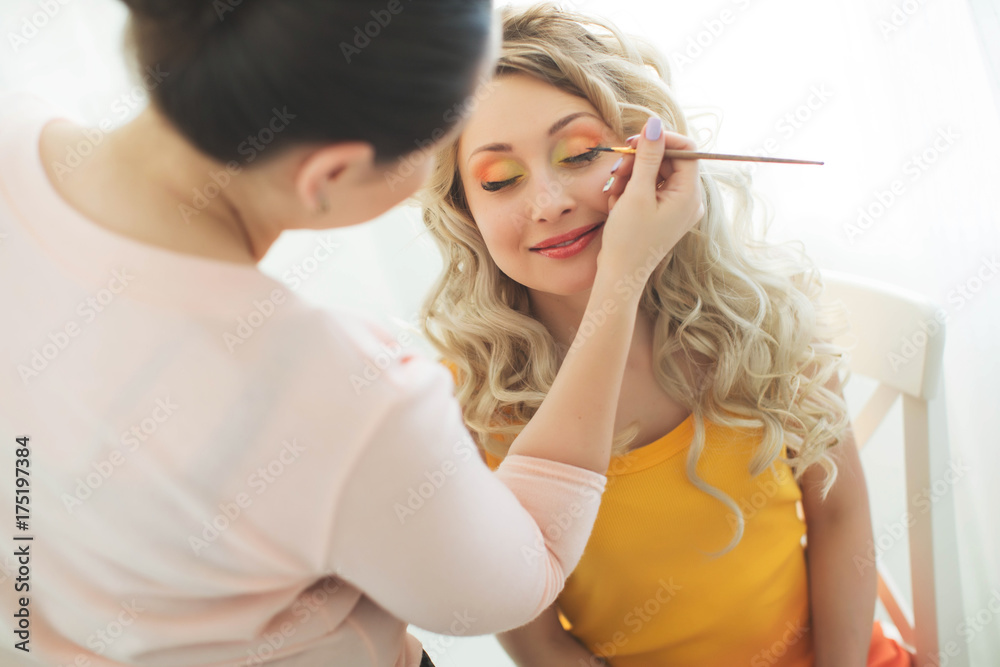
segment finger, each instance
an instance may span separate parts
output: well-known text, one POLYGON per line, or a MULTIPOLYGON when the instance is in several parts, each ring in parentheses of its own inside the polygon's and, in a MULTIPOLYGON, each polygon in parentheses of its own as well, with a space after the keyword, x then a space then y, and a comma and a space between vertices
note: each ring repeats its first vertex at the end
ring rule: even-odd
MULTIPOLYGON (((687 192, 699 184, 699 161, 695 159, 672 159, 666 158, 663 162, 669 162, 669 172, 665 177, 666 181, 660 192, 682 191, 687 192)), ((665 131, 663 135, 665 149, 696 150, 697 146, 692 138, 673 132, 665 131)))
POLYGON ((660 179, 666 181, 673 174, 675 170, 674 168, 675 160, 670 158, 664 157, 659 172, 660 179))
POLYGON ((627 186, 628 190, 637 189, 642 192, 654 193, 663 157, 663 152, 665 144, 665 134, 662 129, 662 122, 660 118, 654 116, 649 118, 643 131, 639 137, 630 179, 627 186))
MULTIPOLYGON (((620 197, 626 186, 630 178, 634 162, 631 155, 620 155, 622 159, 613 173, 614 180, 608 191, 609 196, 615 198, 615 202, 619 196, 620 197)), ((613 205, 609 198, 609 206, 613 205)))

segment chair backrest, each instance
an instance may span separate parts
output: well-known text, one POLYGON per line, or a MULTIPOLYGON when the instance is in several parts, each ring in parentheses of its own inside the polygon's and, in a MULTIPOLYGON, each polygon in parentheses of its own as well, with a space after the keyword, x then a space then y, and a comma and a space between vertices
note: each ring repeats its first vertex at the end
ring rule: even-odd
POLYGON ((909 544, 913 610, 895 593, 896 587, 887 571, 879 565, 878 594, 902 638, 917 655, 917 667, 969 667, 965 643, 957 641, 955 635, 964 618, 952 484, 953 462, 950 457, 942 372, 946 311, 915 293, 865 278, 823 269, 824 301, 843 303, 849 315, 852 331, 835 342, 852 348, 851 372, 880 382, 875 392, 862 409, 851 418, 857 447, 861 450, 897 399, 902 396, 909 544), (950 655, 957 644, 958 655, 950 655))

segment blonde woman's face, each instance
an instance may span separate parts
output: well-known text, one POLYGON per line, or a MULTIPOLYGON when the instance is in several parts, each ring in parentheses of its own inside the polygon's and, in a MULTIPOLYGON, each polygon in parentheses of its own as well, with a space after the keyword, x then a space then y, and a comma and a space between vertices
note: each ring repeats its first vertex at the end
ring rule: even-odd
POLYGON ((568 295, 591 289, 595 277, 603 227, 608 213, 608 195, 602 191, 618 155, 588 150, 592 147, 621 145, 622 140, 604 122, 595 108, 587 101, 526 75, 510 75, 500 78, 492 93, 482 101, 464 128, 458 147, 459 171, 471 213, 494 261, 507 276, 528 288, 552 294, 568 295), (567 234, 580 239, 567 248, 542 250, 539 246, 549 246, 553 238, 567 234))

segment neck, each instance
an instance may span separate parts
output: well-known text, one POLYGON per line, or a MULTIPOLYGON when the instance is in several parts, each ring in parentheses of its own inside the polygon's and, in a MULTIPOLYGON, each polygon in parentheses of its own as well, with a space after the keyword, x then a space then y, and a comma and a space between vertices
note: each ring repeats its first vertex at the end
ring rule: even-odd
MULTIPOLYGON (((572 343, 583 320, 590 297, 591 289, 572 295, 557 295, 529 289, 529 300, 532 314, 552 335, 562 358, 572 343)), ((652 345, 653 323, 640 308, 637 313, 633 337, 628 356, 630 360, 634 360, 652 345)))
POLYGON ((281 231, 261 223, 266 216, 255 215, 245 194, 255 177, 245 168, 234 174, 222 164, 202 154, 183 138, 153 106, 149 106, 133 120, 109 136, 109 149, 115 161, 127 171, 121 175, 125 182, 137 184, 136 191, 153 190, 159 195, 148 202, 159 213, 150 220, 169 220, 171 224, 162 226, 165 242, 175 246, 189 244, 201 254, 223 257, 230 261, 259 262, 281 231))

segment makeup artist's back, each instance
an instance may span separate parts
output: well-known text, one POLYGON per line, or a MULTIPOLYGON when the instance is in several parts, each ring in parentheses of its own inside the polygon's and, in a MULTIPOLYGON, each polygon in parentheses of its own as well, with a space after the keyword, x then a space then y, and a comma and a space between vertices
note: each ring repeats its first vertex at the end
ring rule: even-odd
MULTIPOLYGON (((211 225, 233 244, 201 255, 159 243, 138 218, 132 227, 103 219, 102 199, 117 197, 115 184, 96 173, 121 140, 77 149, 75 158, 53 164, 39 152, 44 130, 63 114, 41 101, 17 96, 0 105, 0 306, 5 318, 0 343, 8 358, 0 385, 5 480, 0 483, 0 502, 21 516, 5 524, 0 609, 14 631, 0 647, 0 664, 212 666, 248 664, 414 667, 422 660, 420 643, 404 631, 407 623, 447 633, 460 613, 474 635, 526 623, 561 586, 559 562, 576 564, 586 535, 582 528, 546 544, 551 557, 524 564, 519 550, 540 533, 536 519, 517 501, 548 484, 544 467, 510 466, 511 481, 483 466, 462 423, 447 369, 417 356, 384 361, 384 333, 353 313, 312 309, 285 285, 258 272, 254 262, 282 228, 349 225, 381 213, 419 183, 391 181, 371 163, 369 148, 386 160, 412 153, 414 138, 440 137, 442 113, 469 94, 488 41, 490 3, 450 0, 395 3, 252 1, 229 3, 130 0, 140 65, 166 73, 151 95, 175 131, 190 140, 206 164, 237 166, 227 187, 205 173, 194 176, 217 185, 213 208, 188 201, 192 164, 157 170, 159 154, 131 167, 148 176, 152 206, 168 201, 178 210, 177 224, 211 225), (240 151, 249 134, 269 141, 267 151, 249 166, 240 151), (61 186, 75 175, 102 195, 79 199, 61 186), (496 569, 491 582, 456 564, 486 560, 496 569), (473 519, 492 531, 472 536, 461 523, 473 519), (432 498, 411 494, 436 479, 432 498), (280 173, 282 160, 302 162, 297 170, 280 173), (295 146, 334 146, 296 155, 295 146), (289 212, 269 219, 275 200, 289 212), (407 116, 371 111, 403 107, 407 116), (252 179, 260 170, 284 179, 252 179), (274 189, 254 193, 247 183, 274 189)), ((554 479, 538 511, 555 512, 561 499, 603 489, 603 476, 580 468, 554 479)))

